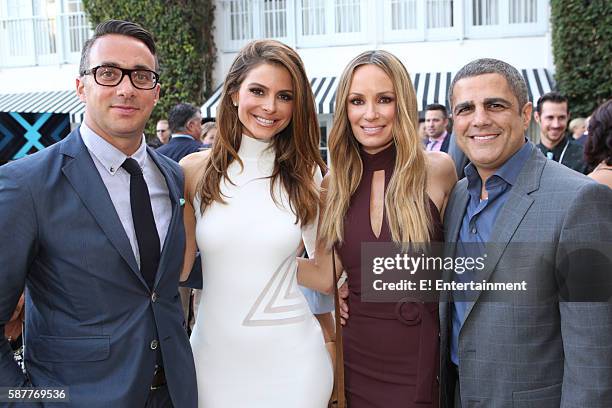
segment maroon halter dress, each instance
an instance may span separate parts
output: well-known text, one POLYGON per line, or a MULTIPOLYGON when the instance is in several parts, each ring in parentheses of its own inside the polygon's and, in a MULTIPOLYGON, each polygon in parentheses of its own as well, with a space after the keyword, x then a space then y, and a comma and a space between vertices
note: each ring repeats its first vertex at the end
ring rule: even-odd
MULTIPOLYGON (((396 152, 394 144, 384 150, 373 155, 361 151, 363 174, 360 184, 352 197, 344 222, 344 243, 336 248, 348 277, 350 318, 343 330, 343 346, 345 362, 345 389, 349 408, 438 408, 439 326, 437 303, 404 303, 400 309, 397 303, 374 303, 361 301, 361 275, 360 254, 362 242, 392 242, 390 230, 384 213, 380 236, 376 237, 371 228, 369 208, 373 173, 379 170, 385 171, 385 193, 393 172, 396 152)), ((443 241, 443 232, 439 213, 434 203, 429 200, 434 225, 431 241, 443 241)))

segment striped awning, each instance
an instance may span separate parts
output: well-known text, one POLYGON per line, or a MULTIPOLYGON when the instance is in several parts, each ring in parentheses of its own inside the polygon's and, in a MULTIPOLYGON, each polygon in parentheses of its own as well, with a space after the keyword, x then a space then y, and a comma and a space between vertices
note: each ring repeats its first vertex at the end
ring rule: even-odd
POLYGON ((85 109, 85 104, 82 103, 74 90, 70 91, 59 91, 37 92, 10 94, 0 94, 0 112, 39 113, 69 114, 71 123, 81 123, 85 109))
MULTIPOLYGON (((455 72, 428 72, 410 74, 416 91, 418 110, 422 112, 428 104, 435 103, 443 104, 449 108, 448 91, 451 81, 455 72)), ((334 112, 335 99, 337 90, 338 77, 320 77, 312 78, 310 82, 315 99, 317 114, 330 114, 334 112)), ((524 69, 520 70, 528 86, 529 98, 534 104, 542 94, 555 90, 555 85, 552 75, 548 69, 542 68, 534 69, 524 69)), ((202 116, 209 118, 215 117, 223 86, 219 86, 201 108, 202 116)))

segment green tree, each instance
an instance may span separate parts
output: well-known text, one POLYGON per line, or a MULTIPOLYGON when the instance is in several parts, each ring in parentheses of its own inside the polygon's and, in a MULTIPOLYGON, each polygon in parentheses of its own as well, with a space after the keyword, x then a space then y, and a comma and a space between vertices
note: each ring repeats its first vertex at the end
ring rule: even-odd
POLYGON ((152 33, 155 39, 160 67, 161 98, 153 112, 146 129, 147 137, 155 137, 155 123, 166 116, 171 107, 180 102, 191 103, 199 107, 212 91, 212 74, 216 51, 213 35, 214 25, 214 5, 212 0, 83 0, 84 7, 93 26, 108 19, 118 19, 136 22, 152 33))
POLYGON ((608 0, 551 0, 551 16, 553 51, 556 70, 556 78, 559 90, 569 98, 572 116, 588 116, 602 102, 612 97, 612 2, 608 0))

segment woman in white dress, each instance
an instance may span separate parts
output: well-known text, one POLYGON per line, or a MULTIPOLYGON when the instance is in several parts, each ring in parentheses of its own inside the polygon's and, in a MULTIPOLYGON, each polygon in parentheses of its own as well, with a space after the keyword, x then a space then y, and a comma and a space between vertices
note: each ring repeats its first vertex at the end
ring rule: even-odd
POLYGON ((264 40, 250 43, 239 52, 226 78, 217 116, 218 136, 213 149, 188 156, 181 163, 185 172, 185 223, 187 242, 183 279, 187 279, 198 247, 201 253, 204 284, 197 319, 191 338, 198 383, 199 408, 247 407, 252 408, 323 408, 327 406, 333 384, 332 362, 324 344, 320 327, 297 285, 296 274, 296 252, 303 240, 310 254, 315 245, 319 185, 324 164, 318 151, 319 133, 312 92, 300 57, 289 47, 276 41, 264 40))

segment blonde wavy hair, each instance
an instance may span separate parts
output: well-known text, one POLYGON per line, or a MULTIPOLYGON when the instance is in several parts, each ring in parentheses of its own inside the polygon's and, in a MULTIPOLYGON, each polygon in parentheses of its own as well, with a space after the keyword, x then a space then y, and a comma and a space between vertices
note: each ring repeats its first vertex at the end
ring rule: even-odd
POLYGON ((386 216, 393 240, 397 244, 429 242, 432 225, 432 219, 426 193, 426 167, 425 154, 417 132, 418 124, 416 95, 409 74, 398 58, 386 51, 377 50, 363 52, 351 61, 344 70, 339 81, 336 99, 334 121, 329 138, 329 149, 331 168, 326 201, 319 233, 320 239, 329 247, 344 241, 344 219, 349 206, 351 196, 355 193, 363 175, 363 165, 360 154, 360 145, 353 133, 348 119, 347 108, 349 91, 354 73, 359 67, 369 64, 377 66, 387 74, 393 83, 396 96, 396 117, 392 129, 392 135, 396 150, 396 159, 393 173, 386 191, 385 204, 386 216))
POLYGON ((238 153, 242 137, 242 124, 239 119, 237 107, 233 106, 232 95, 237 93, 244 79, 253 68, 265 63, 284 67, 289 73, 292 79, 294 104, 292 118, 288 126, 273 138, 273 144, 276 154, 270 185, 270 193, 275 202, 279 204, 274 188, 279 183, 288 195, 290 208, 296 216, 296 223, 308 224, 316 219, 319 196, 319 190, 314 180, 317 165, 324 172, 325 166, 319 151, 320 133, 315 110, 313 94, 302 62, 298 54, 291 48, 280 42, 272 40, 258 40, 250 43, 241 49, 231 66, 224 83, 217 115, 217 137, 196 188, 201 197, 200 211, 202 212, 215 201, 225 203, 220 190, 220 183, 224 178, 231 182, 227 172, 228 168, 232 162, 236 161, 243 166, 238 153))

